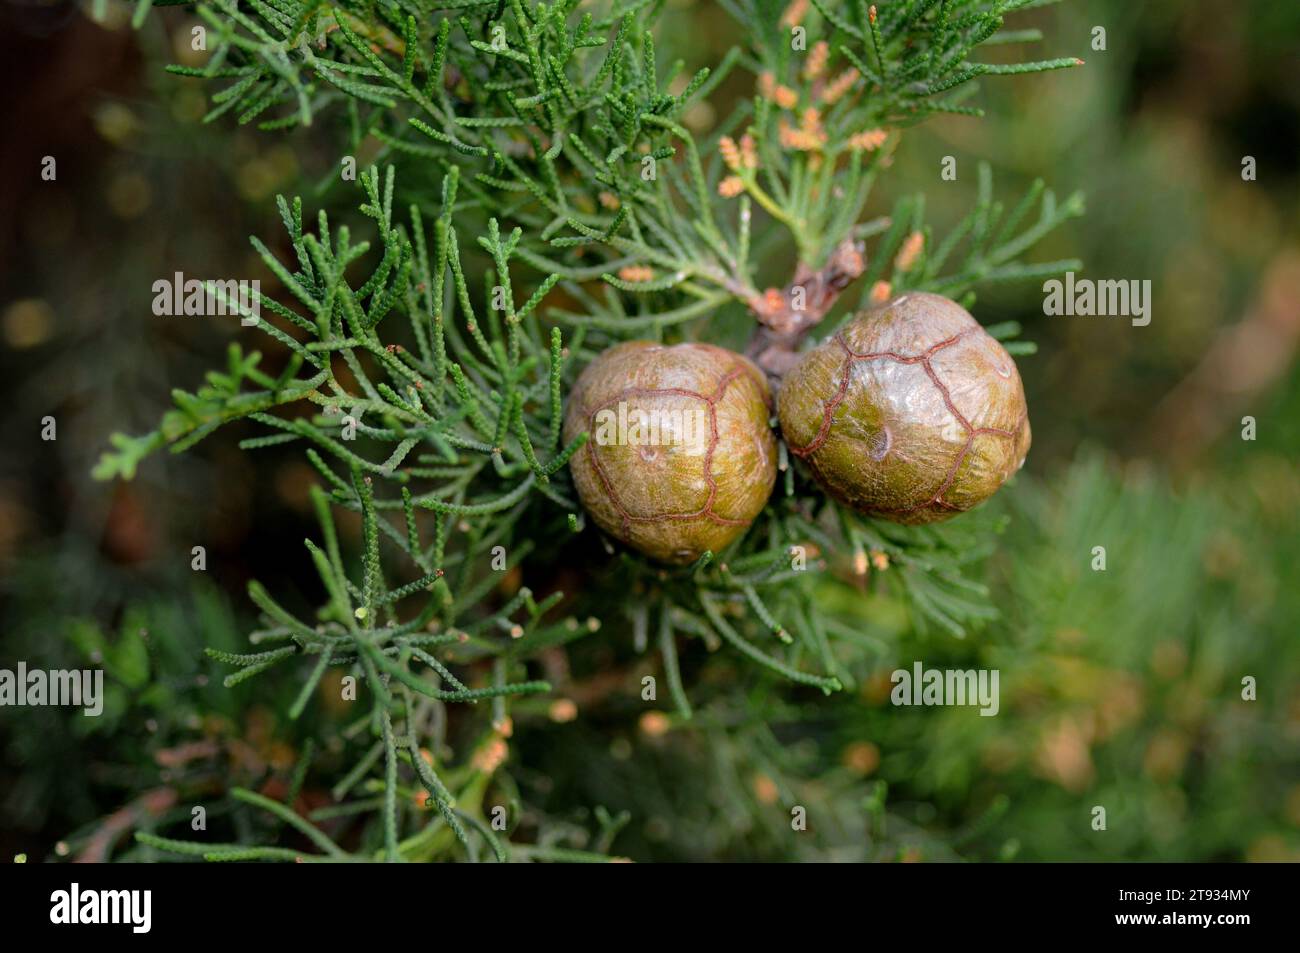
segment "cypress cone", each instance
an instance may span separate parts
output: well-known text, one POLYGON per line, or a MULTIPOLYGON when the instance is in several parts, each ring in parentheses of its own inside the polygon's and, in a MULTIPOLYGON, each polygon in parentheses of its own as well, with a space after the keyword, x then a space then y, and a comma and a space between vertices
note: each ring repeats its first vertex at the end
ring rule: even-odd
POLYGON ((590 438, 570 462, 575 484, 583 506, 602 529, 653 559, 669 563, 690 563, 707 550, 718 552, 741 535, 766 504, 775 481, 776 438, 769 424, 771 393, 763 374, 746 358, 719 347, 694 342, 668 346, 636 340, 613 346, 591 362, 578 378, 565 409, 564 441, 569 443, 585 430, 590 438))
POLYGON ((780 421, 790 452, 806 461, 818 482, 833 498, 862 513, 912 525, 947 519, 988 499, 1024 463, 1031 437, 1023 386, 1013 358, 959 304, 934 293, 910 292, 856 318, 807 354, 785 378, 778 400, 780 421))

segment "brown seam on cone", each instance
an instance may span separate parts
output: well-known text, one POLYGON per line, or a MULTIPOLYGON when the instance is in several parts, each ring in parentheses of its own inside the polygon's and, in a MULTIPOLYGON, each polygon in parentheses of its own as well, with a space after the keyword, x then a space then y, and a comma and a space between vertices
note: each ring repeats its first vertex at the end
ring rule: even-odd
POLYGON ((710 419, 710 438, 704 461, 704 474, 709 490, 709 496, 704 506, 692 513, 651 516, 633 516, 620 500, 601 463, 591 440, 585 446, 589 460, 611 503, 620 516, 623 541, 629 541, 632 522, 649 524, 677 521, 686 521, 703 518, 720 525, 747 525, 749 521, 722 517, 712 512, 717 492, 717 484, 711 470, 713 456, 719 437, 717 426, 716 405, 723 397, 727 388, 746 369, 742 363, 737 362, 719 381, 719 385, 712 396, 680 388, 653 388, 631 387, 622 389, 613 397, 592 408, 588 414, 588 430, 593 429, 594 417, 600 410, 629 396, 646 396, 668 394, 699 399, 709 407, 710 419))
POLYGON ((857 362, 875 359, 886 359, 909 365, 920 363, 928 364, 930 357, 978 328, 972 327, 935 344, 919 355, 909 356, 890 351, 865 353, 854 352, 843 339, 842 332, 837 332, 833 339, 846 354, 840 388, 824 408, 823 417, 818 433, 810 443, 801 448, 797 448, 787 442, 790 451, 801 458, 813 453, 828 438, 834 412, 847 394, 852 365, 857 362))
POLYGON ((933 355, 954 344, 966 335, 982 328, 972 327, 935 344, 919 355, 909 356, 890 351, 865 353, 854 352, 843 339, 841 331, 833 338, 847 355, 843 366, 841 383, 835 395, 826 404, 818 433, 805 447, 797 448, 787 442, 790 452, 801 458, 808 457, 821 447, 829 437, 835 411, 846 397, 853 364, 862 361, 880 359, 889 360, 908 365, 921 364, 931 381, 939 391, 948 410, 968 434, 966 439, 946 477, 933 497, 913 506, 896 509, 873 509, 869 512, 885 515, 903 515, 934 505, 950 509, 960 509, 955 505, 941 498, 951 487, 977 435, 986 434, 1015 439, 1028 413, 1022 414, 1014 431, 988 427, 975 428, 953 403, 949 389, 938 377, 931 363, 933 355))

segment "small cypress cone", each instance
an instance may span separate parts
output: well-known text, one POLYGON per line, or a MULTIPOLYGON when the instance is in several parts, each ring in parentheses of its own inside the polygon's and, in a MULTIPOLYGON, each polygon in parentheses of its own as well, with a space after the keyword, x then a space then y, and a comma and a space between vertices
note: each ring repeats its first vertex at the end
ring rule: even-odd
POLYGON ((1031 439, 1023 387, 1013 358, 960 305, 937 294, 911 292, 859 316, 807 354, 784 379, 778 401, 780 423, 790 451, 807 462, 817 480, 833 498, 862 513, 912 525, 947 519, 986 500, 1023 464, 1031 439))
POLYGON ((600 354, 580 375, 569 397, 564 426, 565 443, 587 430, 589 439, 570 462, 575 484, 584 507, 602 529, 650 557, 666 563, 690 563, 707 550, 718 551, 739 537, 763 508, 775 483, 776 438, 769 424, 771 393, 763 374, 745 357, 712 345, 693 343, 666 346, 646 341, 621 343, 600 354))

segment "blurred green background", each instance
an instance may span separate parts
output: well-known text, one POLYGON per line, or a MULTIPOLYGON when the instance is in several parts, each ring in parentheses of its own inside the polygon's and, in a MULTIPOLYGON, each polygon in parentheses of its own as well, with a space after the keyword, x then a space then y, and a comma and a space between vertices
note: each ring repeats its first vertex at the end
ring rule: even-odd
MULTIPOLYGON (((863 638, 880 647, 861 691, 827 700, 793 695, 721 665, 682 660, 707 701, 695 728, 666 730, 624 682, 574 677, 559 693, 574 704, 516 726, 517 783, 538 829, 583 829, 596 806, 631 815, 614 848, 636 859, 1009 859, 1300 860, 1300 170, 1300 4, 1079 0, 1019 14, 1012 25, 1043 29, 1029 55, 1080 55, 1085 69, 988 81, 976 96, 988 118, 943 117, 907 134, 867 213, 884 215, 899 194, 921 190, 939 234, 973 204, 976 162, 991 161, 999 198, 1012 199, 1039 175, 1061 194, 1083 190, 1089 213, 1052 236, 1034 259, 1082 258, 1087 278, 1150 279, 1154 295, 1149 327, 1107 317, 1043 317, 1038 286, 984 287, 974 312, 984 322, 1019 319, 1040 352, 1019 360, 1034 418, 1034 448, 1023 476, 989 506, 988 518, 1011 517, 988 568, 1002 617, 968 639, 909 630, 903 608, 868 583, 856 605, 863 638), (888 705, 889 671, 919 657, 930 667, 993 667, 1002 671, 1000 716, 982 719, 971 709, 901 709, 888 705), (790 837, 789 804, 808 807, 808 836, 790 837), (1107 807, 1107 832, 1090 828, 1092 806, 1107 807), (957 158, 957 181, 940 180, 940 160, 957 158), (1243 677, 1258 679, 1258 700, 1241 699, 1243 677), (1089 568, 1097 545, 1108 549, 1105 573, 1089 568), (1257 180, 1242 181, 1244 156, 1255 157, 1257 180), (1244 416, 1256 419, 1257 439, 1241 439, 1244 416), (1106 50, 1092 48, 1096 26, 1105 27, 1106 50)), ((126 830, 188 813, 185 799, 237 785, 281 787, 311 726, 290 725, 283 715, 299 684, 291 670, 230 690, 201 647, 237 649, 253 620, 242 586, 254 575, 311 592, 304 561, 283 557, 310 529, 307 465, 292 453, 241 454, 236 427, 183 456, 153 458, 132 484, 93 484, 88 472, 112 430, 145 431, 165 408, 171 387, 194 385, 239 331, 220 322, 153 316, 151 282, 162 276, 259 275, 270 284, 246 237, 275 230, 277 190, 335 202, 330 123, 290 136, 198 121, 209 106, 205 87, 161 72, 164 62, 190 62, 188 12, 171 9, 133 33, 120 3, 97 25, 70 3, 8 3, 0 50, 15 79, 5 100, 0 174, 0 368, 6 410, 0 421, 0 666, 105 667, 111 696, 102 719, 54 709, 0 709, 0 857, 131 857, 126 830), (189 570, 196 539, 208 546, 209 572, 189 570), (38 179, 45 155, 57 157, 57 181, 38 179), (39 439, 44 416, 57 418, 57 441, 39 439)), ((716 61, 737 34, 719 7, 673 0, 664 28, 691 68, 716 61)), ((336 737, 323 751, 319 785, 351 764, 336 737)), ((744 94, 739 76, 720 95, 744 94)))

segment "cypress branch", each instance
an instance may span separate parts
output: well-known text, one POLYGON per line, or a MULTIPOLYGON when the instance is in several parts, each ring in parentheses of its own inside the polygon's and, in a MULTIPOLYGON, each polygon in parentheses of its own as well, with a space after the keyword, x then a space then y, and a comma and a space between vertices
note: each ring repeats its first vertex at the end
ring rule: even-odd
MULTIPOLYGON (((371 816, 386 860, 418 859, 451 849, 503 859, 608 860, 607 854, 514 842, 482 823, 483 783, 496 767, 445 761, 437 729, 449 705, 469 705, 490 732, 504 731, 510 717, 535 718, 548 682, 531 677, 544 651, 579 651, 614 606, 636 600, 636 652, 647 649, 652 618, 670 698, 682 721, 701 725, 682 666, 704 650, 728 652, 785 688, 788 681, 833 694, 852 680, 845 652, 880 652, 880 643, 821 605, 827 588, 856 592, 869 553, 894 569, 872 582, 902 597, 917 624, 962 636, 997 615, 984 588, 972 580, 996 530, 976 517, 950 527, 902 527, 863 519, 824 499, 780 447, 784 486, 745 538, 683 570, 665 570, 626 556, 586 566, 587 519, 577 510, 567 466, 590 435, 563 442, 564 403, 582 365, 609 345, 634 338, 711 340, 738 315, 764 334, 794 315, 792 291, 816 285, 825 291, 794 337, 776 343, 790 354, 823 318, 830 332, 847 313, 841 293, 867 306, 878 282, 963 297, 992 282, 1039 279, 1079 264, 1024 260, 1036 243, 1084 209, 1078 195, 1060 201, 1039 181, 1006 211, 994 198, 991 168, 981 167, 977 207, 944 234, 926 224, 924 195, 895 197, 889 217, 860 221, 903 129, 936 113, 979 114, 965 99, 979 77, 1010 77, 1081 65, 1071 57, 994 64, 977 61, 979 48, 1039 39, 1002 21, 1022 5, 984 0, 921 0, 892 4, 811 0, 826 43, 820 67, 790 55, 786 33, 769 29, 757 0, 727 0, 745 42, 688 79, 654 21, 663 5, 646 0, 611 0, 598 18, 568 2, 448 0, 417 10, 345 0, 326 8, 310 0, 252 4, 210 0, 195 7, 212 31, 210 67, 170 70, 211 90, 209 121, 253 122, 274 130, 342 117, 352 147, 372 135, 380 158, 358 177, 359 234, 322 213, 304 223, 301 199, 276 198, 288 244, 251 237, 278 289, 260 298, 257 329, 287 361, 276 374, 239 349, 194 392, 178 390, 157 429, 138 438, 115 434, 93 475, 130 479, 153 452, 188 449, 234 420, 260 429, 239 446, 270 453, 303 451, 322 481, 310 491, 320 535, 305 545, 320 581, 310 625, 253 581, 248 596, 266 618, 251 641, 291 642, 263 653, 208 652, 236 669, 228 684, 256 677, 300 654, 315 654, 287 711, 298 719, 333 665, 360 683, 349 770, 329 787, 338 801, 357 788, 374 795, 343 806, 371 816), (688 112, 738 69, 751 69, 754 93, 706 134, 688 112), (580 570, 581 585, 561 622, 551 616, 565 598, 550 584, 558 563, 580 570), (360 514, 360 541, 341 538, 333 508, 360 514), (776 261, 791 272, 784 290, 754 284, 776 261), (409 808, 410 785, 423 785, 434 811, 409 808), (440 190, 420 185, 430 168, 444 172, 440 190), (794 568, 793 553, 819 550, 806 568, 794 568), (420 750, 436 751, 441 777, 420 750)), ((296 853, 267 845, 195 844, 140 833, 140 844, 211 859, 296 859, 296 853)), ((328 837, 283 805, 239 789, 231 794, 312 839, 328 859, 350 859, 328 837)), ((1015 325, 991 328, 1014 354, 1033 352, 1015 325)), ((290 789, 304 784, 306 758, 290 789)))

